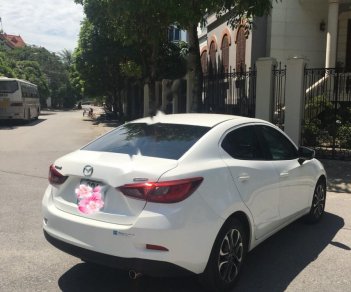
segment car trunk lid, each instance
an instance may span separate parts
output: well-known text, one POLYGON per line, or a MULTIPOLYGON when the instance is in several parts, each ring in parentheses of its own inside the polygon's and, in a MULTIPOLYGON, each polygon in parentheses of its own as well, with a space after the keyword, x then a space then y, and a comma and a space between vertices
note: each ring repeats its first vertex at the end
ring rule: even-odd
POLYGON ((156 182, 163 173, 178 166, 176 160, 165 159, 135 155, 101 152, 79 150, 63 157, 55 162, 55 167, 57 171, 68 178, 62 185, 54 186, 52 192, 55 205, 58 209, 69 213, 102 221, 124 225, 132 225, 136 220, 146 205, 146 201, 128 197, 123 195, 117 188, 122 185, 145 181, 156 182), (77 196, 76 191, 81 185, 93 187, 99 185, 101 189, 100 193, 104 206, 97 212, 87 214, 78 209, 78 204, 80 201, 77 196), (82 172, 87 166, 90 171, 82 172))

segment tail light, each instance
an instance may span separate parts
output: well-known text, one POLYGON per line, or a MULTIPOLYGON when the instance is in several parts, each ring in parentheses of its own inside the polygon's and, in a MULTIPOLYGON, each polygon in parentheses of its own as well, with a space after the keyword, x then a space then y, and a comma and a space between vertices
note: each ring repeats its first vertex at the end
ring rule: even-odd
POLYGON ((64 176, 56 170, 55 166, 53 165, 51 165, 49 169, 49 174, 48 179, 50 183, 50 184, 55 185, 60 185, 64 183, 68 177, 69 176, 64 176))
POLYGON ((138 199, 143 200, 150 202, 165 203, 174 203, 182 201, 188 197, 196 190, 203 180, 203 177, 196 177, 194 178, 184 179, 178 180, 159 182, 151 182, 131 184, 127 184, 118 188, 124 195, 138 199))

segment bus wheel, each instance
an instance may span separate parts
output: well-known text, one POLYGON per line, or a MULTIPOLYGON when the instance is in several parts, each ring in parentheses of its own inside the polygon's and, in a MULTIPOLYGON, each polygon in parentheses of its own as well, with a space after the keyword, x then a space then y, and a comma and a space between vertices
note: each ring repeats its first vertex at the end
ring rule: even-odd
POLYGON ((40 111, 38 107, 37 110, 37 114, 35 118, 33 119, 38 120, 40 113, 40 111))

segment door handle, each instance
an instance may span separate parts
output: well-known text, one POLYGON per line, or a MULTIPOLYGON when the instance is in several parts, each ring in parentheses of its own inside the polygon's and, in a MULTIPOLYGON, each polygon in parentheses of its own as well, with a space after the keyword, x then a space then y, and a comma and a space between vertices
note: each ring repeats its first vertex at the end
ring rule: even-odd
POLYGON ((249 180, 250 176, 248 174, 244 173, 239 176, 239 181, 245 181, 249 180))
POLYGON ((285 177, 289 176, 289 172, 284 171, 280 173, 280 177, 285 177))

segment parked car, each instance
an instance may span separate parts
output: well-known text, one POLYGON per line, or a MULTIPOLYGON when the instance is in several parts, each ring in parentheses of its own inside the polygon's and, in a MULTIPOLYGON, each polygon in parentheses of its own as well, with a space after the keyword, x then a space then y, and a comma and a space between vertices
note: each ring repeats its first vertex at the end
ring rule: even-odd
POLYGON ((197 274, 215 290, 224 291, 233 287, 248 252, 270 236, 303 215, 308 221, 317 222, 323 215, 326 196, 326 173, 321 163, 314 158, 314 151, 303 147, 297 148, 285 133, 275 126, 263 120, 235 116, 211 114, 174 114, 143 118, 123 125, 97 139, 80 149, 60 158, 49 169, 49 184, 43 199, 43 228, 46 239, 56 247, 87 262, 93 262, 130 271, 130 276, 134 278, 141 274, 161 276, 180 274, 197 274))

